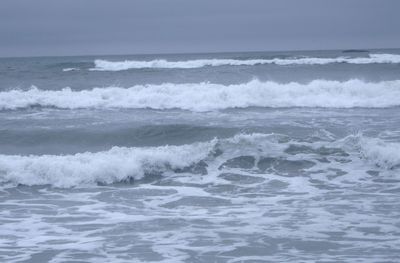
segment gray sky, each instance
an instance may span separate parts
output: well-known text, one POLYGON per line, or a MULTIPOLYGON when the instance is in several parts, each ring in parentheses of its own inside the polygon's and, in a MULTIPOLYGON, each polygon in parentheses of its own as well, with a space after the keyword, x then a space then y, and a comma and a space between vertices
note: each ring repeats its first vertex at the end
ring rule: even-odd
POLYGON ((119 54, 242 51, 366 48, 400 47, 400 0, 172 0, 0 0, 0 56, 76 55, 81 54, 119 54))

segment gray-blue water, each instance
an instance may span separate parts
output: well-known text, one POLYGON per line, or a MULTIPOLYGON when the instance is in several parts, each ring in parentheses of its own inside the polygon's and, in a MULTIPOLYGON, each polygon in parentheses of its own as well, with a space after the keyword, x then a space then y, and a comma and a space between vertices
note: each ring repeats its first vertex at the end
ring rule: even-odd
POLYGON ((400 262, 400 50, 371 50, 367 52, 344 52, 340 51, 231 53, 209 54, 73 57, 0 58, 0 262, 318 262, 400 262))

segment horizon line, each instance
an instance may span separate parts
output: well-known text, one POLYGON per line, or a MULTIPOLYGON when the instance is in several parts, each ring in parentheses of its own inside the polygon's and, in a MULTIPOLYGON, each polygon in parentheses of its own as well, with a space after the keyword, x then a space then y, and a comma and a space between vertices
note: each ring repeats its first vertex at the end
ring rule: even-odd
POLYGON ((368 52, 372 50, 391 50, 400 49, 400 47, 387 47, 383 48, 348 48, 326 49, 307 49, 285 50, 263 50, 241 51, 226 51, 194 52, 174 52, 152 53, 124 53, 102 54, 82 54, 60 55, 42 55, 24 56, 26 55, 20 56, 0 56, 0 59, 25 58, 37 58, 60 57, 75 57, 96 56, 120 56, 124 55, 131 56, 140 56, 163 55, 192 55, 215 54, 219 54, 242 53, 257 53, 268 52, 272 53, 277 52, 302 52, 325 51, 344 51, 351 50, 360 51, 364 51, 368 52))

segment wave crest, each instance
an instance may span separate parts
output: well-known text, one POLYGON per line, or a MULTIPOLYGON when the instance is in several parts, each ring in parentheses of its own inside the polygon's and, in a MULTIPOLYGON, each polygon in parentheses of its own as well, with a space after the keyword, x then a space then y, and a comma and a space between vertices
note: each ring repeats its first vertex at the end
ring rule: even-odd
POLYGON ((360 150, 362 157, 375 164, 380 167, 387 169, 393 169, 400 166, 400 143, 392 142, 385 142, 382 140, 377 138, 373 138, 361 137, 359 141, 360 150))
POLYGON ((216 142, 212 141, 207 143, 200 143, 191 145, 136 148, 114 147, 108 151, 93 153, 89 152, 72 155, 50 155, 34 156, 0 155, 0 183, 6 183, 32 185, 43 185, 48 184, 59 187, 70 187, 84 184, 103 183, 111 183, 126 180, 130 178, 139 179, 146 173, 164 172, 170 169, 174 169, 183 168, 204 159, 210 152, 216 142))
POLYGON ((261 146, 271 152, 273 148, 279 147, 274 140, 274 135, 268 134, 239 134, 226 139, 214 139, 210 141, 177 146, 143 147, 138 148, 114 147, 107 151, 93 153, 91 152, 79 153, 72 155, 31 155, 27 156, 13 155, 0 155, 0 184, 49 185, 63 188, 89 184, 102 183, 108 184, 133 179, 139 179, 148 174, 182 171, 209 158, 214 159, 220 150, 229 154, 235 154, 237 145, 241 147, 241 153, 254 153, 254 146, 261 146))
POLYGON ((29 90, 13 90, 0 92, 0 109, 11 110, 35 106, 46 107, 54 107, 64 109, 95 108, 101 109, 118 108, 124 108, 179 109, 195 111, 208 111, 232 108, 261 107, 270 107, 274 108, 291 107, 353 108, 355 107, 380 108, 400 106, 400 80, 379 82, 375 83, 358 80, 350 80, 345 82, 322 80, 315 80, 306 84, 302 84, 294 82, 290 83, 262 82, 258 80, 254 80, 247 83, 228 85, 206 83, 178 84, 167 83, 159 85, 139 85, 128 88, 112 87, 76 91, 66 88, 59 90, 42 90, 34 87, 29 90))
MULTIPOLYGON (((241 134, 225 139, 214 139, 210 141, 178 146, 144 147, 138 148, 114 147, 107 151, 94 153, 88 152, 71 155, 32 155, 28 156, 10 155, 0 155, 0 184, 22 185, 50 185, 63 188, 100 183, 107 184, 135 179, 139 179, 148 174, 165 174, 177 172, 196 173, 196 169, 202 167, 206 169, 205 174, 218 172, 237 157, 252 156, 256 163, 264 157, 268 160, 291 160, 304 161, 311 164, 318 159, 319 149, 330 149, 334 161, 338 152, 337 148, 343 150, 344 156, 349 156, 349 161, 356 161, 361 157, 369 163, 373 164, 383 169, 394 169, 400 167, 400 160, 399 143, 385 142, 380 139, 365 137, 361 135, 353 135, 333 142, 329 141, 320 141, 312 143, 291 141, 284 135, 274 134, 241 134), (306 145, 303 151, 301 146, 296 149, 300 152, 289 151, 293 145, 306 145), (317 150, 309 152, 310 147, 317 150)), ((322 154, 327 158, 327 151, 325 150, 322 154)))
POLYGON ((258 59, 239 60, 237 59, 202 59, 182 61, 169 61, 161 59, 148 61, 127 60, 123 61, 110 61, 98 59, 94 61, 95 67, 90 70, 96 71, 119 71, 131 69, 160 68, 170 69, 173 68, 182 69, 199 68, 209 66, 215 67, 218 66, 250 66, 266 64, 287 65, 320 65, 336 63, 361 64, 386 63, 400 63, 400 55, 396 54, 371 54, 367 57, 346 57, 326 58, 310 57, 288 58, 258 59))

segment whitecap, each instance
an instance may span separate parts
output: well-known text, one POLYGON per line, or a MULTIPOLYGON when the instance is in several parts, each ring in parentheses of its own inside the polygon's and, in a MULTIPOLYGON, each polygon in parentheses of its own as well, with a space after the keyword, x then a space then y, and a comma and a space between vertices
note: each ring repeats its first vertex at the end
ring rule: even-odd
POLYGON ((233 59, 201 59, 182 61, 170 61, 163 59, 159 59, 148 61, 129 60, 121 61, 110 61, 98 59, 94 61, 95 67, 89 70, 100 71, 118 71, 132 69, 157 68, 164 68, 169 69, 173 68, 182 69, 199 68, 209 66, 213 67, 220 66, 250 66, 266 64, 287 65, 322 65, 336 63, 361 64, 382 64, 386 63, 391 64, 396 63, 400 63, 400 54, 371 54, 366 57, 346 57, 344 56, 332 58, 322 57, 301 57, 283 58, 261 59, 249 59, 245 60, 233 59))
POLYGON ((65 68, 64 67, 63 72, 75 71, 79 71, 81 69, 77 68, 65 68))
POLYGON ((161 110, 168 109, 180 109, 200 112, 236 108, 259 107, 281 108, 288 107, 354 108, 360 107, 369 108, 383 108, 400 106, 400 80, 376 82, 368 82, 355 79, 346 81, 315 80, 305 84, 295 82, 287 83, 280 83, 269 81, 264 82, 256 80, 240 84, 227 85, 207 83, 208 82, 181 84, 167 83, 156 85, 137 85, 129 88, 115 87, 96 88, 85 90, 74 90, 67 88, 60 90, 44 90, 34 87, 28 90, 12 90, 0 92, 0 110, 13 110, 35 106, 44 107, 53 107, 63 109, 77 109, 84 108, 107 109, 116 108, 135 109, 148 108, 161 110))

